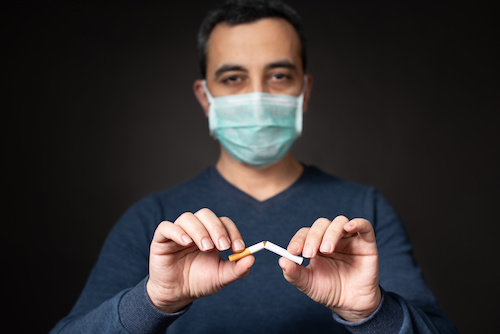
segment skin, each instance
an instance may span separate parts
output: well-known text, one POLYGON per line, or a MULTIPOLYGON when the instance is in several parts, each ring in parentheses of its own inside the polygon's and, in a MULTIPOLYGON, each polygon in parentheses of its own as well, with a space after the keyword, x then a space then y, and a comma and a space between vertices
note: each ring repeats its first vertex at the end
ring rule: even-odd
MULTIPOLYGON (((301 50, 299 37, 293 28, 287 21, 280 19, 263 19, 256 22, 232 26, 223 23, 218 25, 213 30, 208 42, 206 82, 209 90, 213 97, 227 95, 260 92, 293 95, 298 96, 304 88, 304 72, 302 67, 301 50)), ((221 145, 220 156, 216 166, 220 173, 232 184, 259 200, 265 200, 283 191, 296 181, 301 174, 303 169, 302 165, 290 154, 276 164, 262 170, 258 170, 247 166, 235 160, 221 145)), ((193 87, 195 95, 208 118, 209 104, 200 79, 196 80, 193 87)), ((313 81, 311 75, 307 75, 307 85, 304 98, 304 112, 306 112, 313 81)))
MULTIPOLYGON (((307 267, 300 266, 285 258, 281 258, 279 262, 285 279, 311 298, 336 312, 346 320, 356 322, 365 319, 378 307, 381 297, 378 281, 378 254, 372 225, 364 219, 350 219, 340 216, 331 221, 323 217, 314 222, 311 227, 299 230, 288 244, 288 252, 312 259, 307 267)), ((150 276, 147 285, 148 294, 153 304, 160 310, 167 313, 177 312, 194 300, 217 293, 225 286, 246 276, 255 260, 254 256, 247 256, 235 262, 224 261, 217 252, 231 248, 232 252, 240 252, 246 247, 235 223, 226 217, 218 217, 207 208, 194 213, 184 213, 173 222, 165 221, 158 226, 151 244, 150 259, 150 276)), ((207 50, 207 86, 213 97, 258 92, 293 95, 298 96, 305 88, 304 111, 306 112, 312 86, 312 77, 307 74, 307 86, 304 88, 304 72, 302 68, 299 37, 291 25, 285 20, 276 18, 265 18, 252 23, 229 26, 224 23, 218 24, 211 33, 207 50)), ((223 177, 240 189, 259 200, 265 200, 285 190, 297 180, 304 167, 289 153, 280 161, 266 169, 256 169, 238 162, 221 146, 221 151, 216 167, 223 177)), ((200 80, 195 80, 193 87, 195 95, 207 117, 209 104, 200 80)))

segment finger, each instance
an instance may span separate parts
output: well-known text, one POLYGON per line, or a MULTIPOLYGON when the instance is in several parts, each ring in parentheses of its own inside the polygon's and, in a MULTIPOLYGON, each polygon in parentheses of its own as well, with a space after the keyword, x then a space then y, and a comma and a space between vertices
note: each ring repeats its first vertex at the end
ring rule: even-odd
POLYGON ((211 240, 218 250, 223 251, 229 249, 231 246, 230 237, 224 223, 210 210, 206 208, 201 209, 194 214, 202 224, 203 224, 210 235, 211 240))
POLYGON ((326 254, 331 254, 334 250, 337 244, 343 237, 346 233, 343 226, 350 220, 346 217, 341 215, 335 218, 328 227, 323 236, 322 242, 320 248, 321 253, 326 254))
MULTIPOLYGON (((168 246, 170 247, 162 247, 160 252, 169 252, 174 251, 183 247, 190 245, 193 241, 186 232, 179 226, 172 223, 168 221, 162 221, 158 226, 155 231, 153 239, 152 248, 155 244, 157 245, 168 246), (168 244, 172 243, 172 245, 168 244)), ((160 251, 159 247, 155 247, 157 251, 160 251)))
POLYGON ((283 275, 286 280, 295 286, 300 290, 304 292, 306 290, 308 282, 308 272, 307 268, 297 264, 290 260, 283 257, 279 259, 279 264, 283 271, 283 275))
POLYGON ((204 224, 192 213, 187 212, 178 217, 175 224, 182 228, 194 242, 200 250, 204 251, 208 251, 214 248, 214 245, 212 241, 211 237, 204 224))
POLYGON ((294 255, 298 255, 302 253, 303 248, 308 232, 310 228, 303 227, 305 228, 302 228, 298 231, 296 233, 292 238, 287 248, 287 249, 290 253, 294 255))
POLYGON ((318 218, 313 224, 310 229, 308 233, 304 244, 304 248, 302 252, 303 256, 307 258, 311 258, 315 257, 319 249, 323 239, 323 237, 327 229, 330 225, 331 221, 325 218, 318 218))
POLYGON ((367 219, 357 218, 350 221, 344 225, 344 230, 349 233, 357 233, 361 239, 367 242, 375 242, 375 233, 372 225, 367 219))
POLYGON ((248 275, 251 267, 255 261, 255 257, 251 255, 240 259, 235 262, 225 261, 222 264, 222 275, 220 279, 222 286, 225 286, 248 275))
POLYGON ((226 217, 219 217, 220 221, 224 224, 226 230, 229 235, 229 238, 231 242, 231 247, 233 252, 240 252, 244 250, 245 248, 245 244, 241 235, 237 227, 233 221, 230 218, 226 217))

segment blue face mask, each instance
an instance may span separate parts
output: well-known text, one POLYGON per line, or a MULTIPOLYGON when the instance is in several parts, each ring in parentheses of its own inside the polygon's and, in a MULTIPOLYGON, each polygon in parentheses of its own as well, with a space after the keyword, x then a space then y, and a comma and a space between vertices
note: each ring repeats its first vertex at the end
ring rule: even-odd
POLYGON ((299 96, 271 94, 258 92, 257 93, 230 95, 217 97, 212 97, 206 86, 206 82, 202 81, 209 103, 209 124, 210 134, 219 141, 228 152, 238 161, 256 168, 265 168, 281 160, 290 149, 294 141, 302 133, 302 123, 304 92, 299 96))

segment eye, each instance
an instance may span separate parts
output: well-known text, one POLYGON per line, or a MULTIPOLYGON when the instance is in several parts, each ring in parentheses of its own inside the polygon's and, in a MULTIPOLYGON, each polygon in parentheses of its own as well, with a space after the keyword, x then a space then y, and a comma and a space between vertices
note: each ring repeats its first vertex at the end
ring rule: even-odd
POLYGON ((221 80, 225 83, 230 84, 235 84, 241 81, 243 79, 238 75, 231 75, 221 80))
POLYGON ((271 75, 271 80, 281 82, 285 81, 291 78, 290 77, 290 76, 284 73, 275 73, 271 75))

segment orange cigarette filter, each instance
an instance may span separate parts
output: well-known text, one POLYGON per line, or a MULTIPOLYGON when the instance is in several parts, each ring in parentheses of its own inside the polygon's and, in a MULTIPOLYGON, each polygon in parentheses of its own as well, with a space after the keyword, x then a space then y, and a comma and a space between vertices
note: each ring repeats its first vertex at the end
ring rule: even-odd
POLYGON ((231 261, 235 261, 247 256, 255 253, 265 248, 266 241, 262 241, 262 242, 256 244, 252 246, 246 248, 246 249, 239 253, 232 254, 228 256, 230 262, 231 261))

